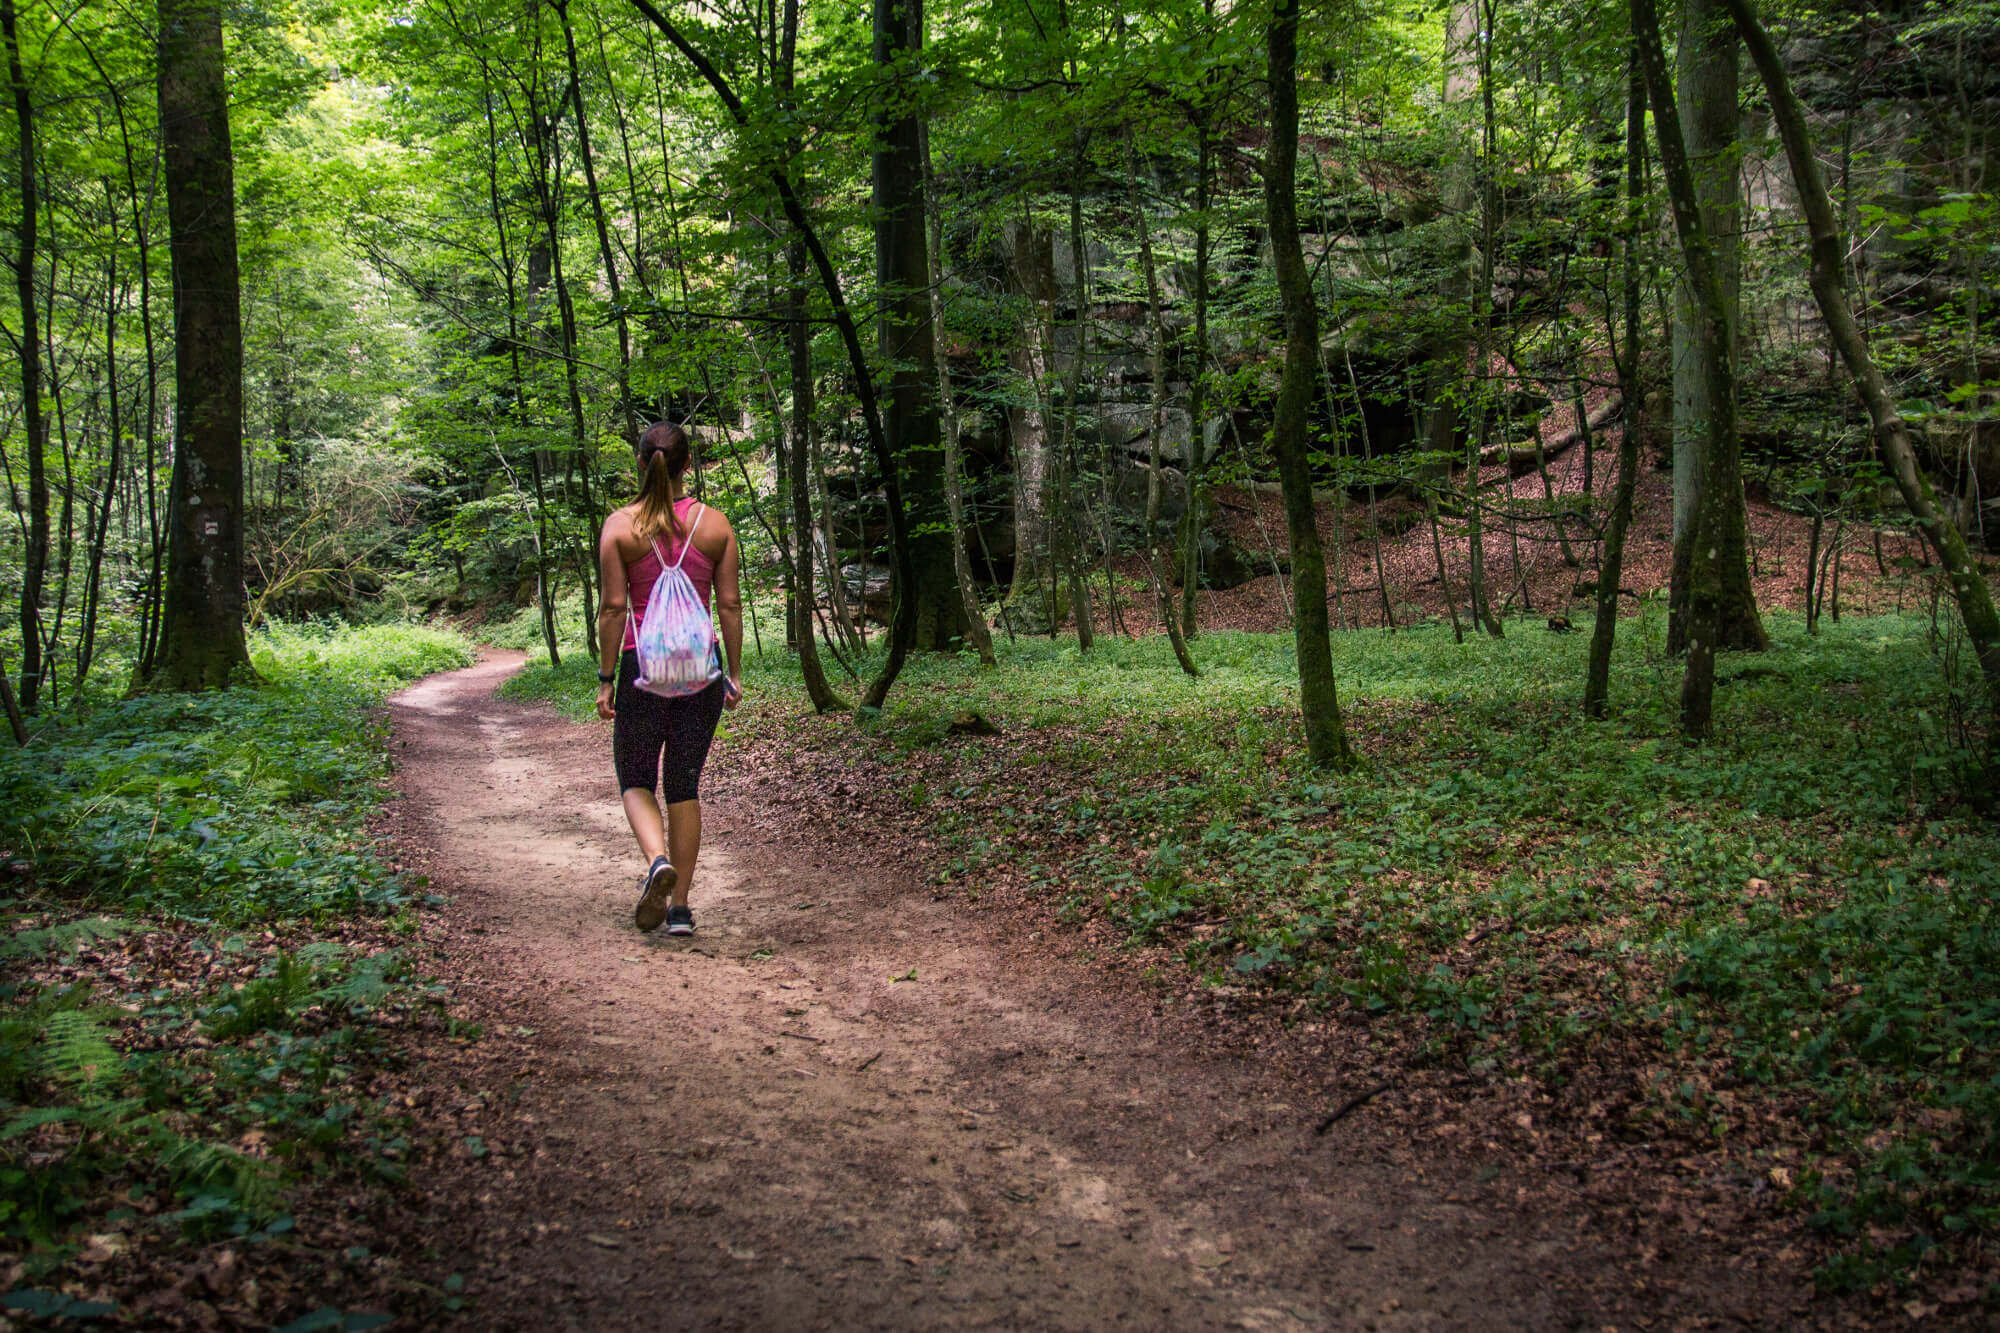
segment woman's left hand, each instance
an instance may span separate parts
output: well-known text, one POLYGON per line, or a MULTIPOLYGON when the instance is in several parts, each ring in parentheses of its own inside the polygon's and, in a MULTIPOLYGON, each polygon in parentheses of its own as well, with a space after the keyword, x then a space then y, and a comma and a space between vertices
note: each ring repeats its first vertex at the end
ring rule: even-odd
POLYGON ((598 691, 597 702, 597 714, 603 720, 610 721, 615 720, 615 708, 613 703, 614 691, 613 683, 601 683, 598 691))
POLYGON ((743 692, 740 682, 733 676, 724 677, 724 709, 734 710, 741 703, 743 696, 743 692))

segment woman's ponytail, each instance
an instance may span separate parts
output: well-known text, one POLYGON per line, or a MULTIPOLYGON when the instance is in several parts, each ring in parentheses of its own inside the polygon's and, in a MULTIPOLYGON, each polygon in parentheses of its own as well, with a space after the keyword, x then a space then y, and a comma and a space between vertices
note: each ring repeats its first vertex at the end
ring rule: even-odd
POLYGON ((639 534, 650 539, 669 532, 678 540, 686 539, 674 509, 675 490, 689 460, 690 450, 688 432, 680 425, 662 422, 651 426, 639 439, 637 454, 641 472, 641 484, 635 526, 639 534))

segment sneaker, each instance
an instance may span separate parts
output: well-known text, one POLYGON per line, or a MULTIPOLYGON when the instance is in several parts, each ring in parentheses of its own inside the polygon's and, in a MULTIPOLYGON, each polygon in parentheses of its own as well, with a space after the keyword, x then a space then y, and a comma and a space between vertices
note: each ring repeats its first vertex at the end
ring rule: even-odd
POLYGON ((668 902, 677 879, 676 870, 664 855, 655 859, 640 884, 641 896, 634 913, 635 924, 641 931, 653 931, 668 917, 668 902))
POLYGON ((696 931, 692 910, 687 905, 675 905, 670 908, 667 915, 667 933, 671 936, 690 936, 696 931))

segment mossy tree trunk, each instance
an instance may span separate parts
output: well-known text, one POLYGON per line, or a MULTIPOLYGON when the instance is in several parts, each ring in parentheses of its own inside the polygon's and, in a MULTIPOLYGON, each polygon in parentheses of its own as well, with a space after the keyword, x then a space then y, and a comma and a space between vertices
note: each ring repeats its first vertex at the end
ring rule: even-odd
POLYGON ((898 602, 908 601, 912 607, 911 649, 955 651, 967 633, 966 616, 955 576, 936 383, 936 355, 927 291, 930 275, 922 187, 922 138, 915 67, 924 41, 922 0, 874 0, 874 60, 881 82, 872 165, 874 231, 878 293, 878 352, 888 374, 884 421, 889 444, 901 467, 909 522, 911 582, 897 589, 898 602))
POLYGON ((1050 502, 1055 469, 1047 413, 1050 338, 1054 300, 1053 239, 1049 231, 1024 219, 1007 223, 1001 232, 1009 291, 1027 304, 1018 340, 1009 352, 1009 363, 1025 384, 1025 395, 1007 407, 1007 417, 1013 460, 1014 566, 1002 612, 1013 627, 1028 633, 1047 632, 1062 619, 1068 598, 1058 595, 1050 502))
MULTIPOLYGON (((1740 468, 1726 458, 1711 458, 1712 421, 1719 412, 1736 421, 1736 404, 1715 401, 1721 386, 1703 348, 1698 300, 1688 279, 1677 285, 1673 338, 1673 560, 1670 577, 1668 649, 1677 655, 1687 649, 1698 511, 1712 483, 1737 512, 1727 520, 1717 558, 1718 648, 1756 651, 1768 647, 1751 580, 1740 468)), ((1685 0, 1676 54, 1679 125, 1688 155, 1688 167, 1713 263, 1724 320, 1723 349, 1735 385, 1739 312, 1741 217, 1739 109, 1739 43, 1721 0, 1685 0)))
POLYGON ((1709 410, 1704 422, 1703 467, 1706 483, 1695 512, 1693 547, 1688 580, 1687 661, 1680 697, 1681 728, 1691 740, 1711 734, 1715 660, 1730 607, 1728 566, 1746 558, 1740 484, 1733 489, 1727 480, 1738 476, 1738 444, 1733 363, 1729 353, 1729 322, 1713 245, 1704 221, 1676 110, 1675 93, 1662 46, 1654 0, 1631 0, 1632 27, 1652 106, 1660 160, 1689 283, 1695 295, 1699 317, 1693 324, 1696 352, 1708 379, 1709 410))
MULTIPOLYGON (((1177 662, 1189 677, 1201 675, 1189 652, 1167 578, 1159 524, 1163 496, 1162 447, 1167 399, 1166 352, 1168 341, 1157 270, 1141 186, 1136 152, 1130 154, 1132 204, 1136 221, 1141 262, 1147 298, 1149 337, 1148 353, 1151 395, 1148 475, 1144 530, 1149 575, 1158 610, 1177 662)), ((1189 506, 1193 505, 1192 475, 1187 478, 1189 506)))
POLYGON ((35 290, 40 209, 38 194, 36 131, 32 91, 23 66, 14 0, 0 0, 0 28, 4 33, 17 128, 20 204, 16 253, 8 258, 15 271, 21 329, 18 343, 23 423, 26 440, 28 507, 20 605, 22 664, 18 700, 24 711, 33 712, 38 703, 43 657, 41 604, 50 548, 49 491, 46 470, 47 422, 41 402, 41 337, 38 326, 39 305, 35 290))
POLYGON ((992 640, 972 572, 966 539, 964 480, 960 428, 947 357, 946 332, 942 293, 943 216, 938 201, 927 129, 920 136, 924 202, 928 231, 928 268, 926 289, 936 355, 938 402, 942 417, 944 449, 944 480, 949 520, 949 536, 954 579, 960 596, 967 639, 987 668, 997 665, 992 640))
POLYGON ((1326 565, 1317 529, 1308 459, 1308 418, 1318 370, 1317 314, 1310 274, 1304 262, 1296 213, 1295 186, 1298 142, 1297 63, 1299 0, 1275 0, 1266 34, 1272 128, 1264 166, 1266 212, 1283 312, 1286 352, 1272 435, 1290 538, 1295 637, 1305 734, 1311 762, 1322 768, 1347 769, 1356 762, 1343 727, 1333 672, 1327 608, 1326 565))
MULTIPOLYGON (((1583 705, 1586 716, 1603 717, 1608 704, 1608 685, 1626 540, 1630 528, 1640 455, 1644 399, 1640 355, 1642 277, 1639 253, 1644 224, 1646 95, 1636 50, 1629 61, 1627 102, 1625 212, 1622 234, 1623 341, 1615 364, 1625 414, 1618 455, 1618 478, 1599 563, 1595 613, 1583 705)), ((1580 397, 1577 406, 1580 424, 1585 413, 1580 397)))
POLYGON ((163 175, 168 206, 175 331, 175 456, 168 509, 169 547, 160 650, 139 687, 172 691, 222 688, 251 676, 244 631, 243 534, 243 348, 225 59, 220 0, 159 0, 158 89, 163 175))
MULTIPOLYGON (((795 236, 787 246, 786 326, 790 399, 789 442, 784 452, 793 534, 791 585, 796 645, 807 695, 818 713, 845 709, 850 705, 829 686, 819 655, 815 621, 817 609, 813 568, 815 531, 811 512, 810 469, 815 398, 809 316, 810 261, 803 241, 795 236)), ((774 71, 779 98, 788 109, 793 103, 800 0, 785 0, 781 43, 774 71)), ((788 164, 794 173, 803 147, 796 137, 786 143, 788 164)))

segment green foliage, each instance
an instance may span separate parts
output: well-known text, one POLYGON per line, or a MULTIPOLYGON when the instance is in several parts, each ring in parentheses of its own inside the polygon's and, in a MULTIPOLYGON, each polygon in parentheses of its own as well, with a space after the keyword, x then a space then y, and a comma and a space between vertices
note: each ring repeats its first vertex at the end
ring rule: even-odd
MULTIPOLYGON (((1197 641, 1202 680, 1181 678, 1162 641, 1105 640, 1087 657, 1045 640, 1000 646, 1001 670, 981 673, 947 657, 914 662, 891 708, 839 743, 948 793, 919 807, 954 856, 948 879, 1007 873, 1038 886, 1066 916, 1100 915, 1138 944, 1174 947, 1205 980, 1285 993, 1329 1014, 1395 1024, 1431 1060, 1562 1084, 1589 1060, 1637 1046, 1674 1073, 1644 1090, 1646 1130, 1723 1142, 1782 1107, 1800 1107, 1801 1205, 1839 1235, 1889 1225, 1941 1240, 2000 1226, 2000 833, 1962 800, 1978 760, 1936 724, 1947 695, 1922 617, 1848 618, 1809 637, 1797 617, 1772 615, 1773 652, 1723 664, 1716 743, 1689 749, 1674 732, 1676 664, 1663 658, 1651 613, 1622 626, 1610 720, 1587 721, 1574 705, 1586 645, 1522 626, 1504 640, 1455 643, 1444 629, 1336 635, 1336 671, 1367 769, 1333 779, 1303 764, 1288 637, 1212 634, 1197 641), (1013 735, 1003 761, 945 735, 945 719, 972 706, 1013 735)), ((753 676, 743 726, 829 743, 784 678, 753 676)), ((571 700, 571 684, 546 675, 521 684, 571 700)))
MULTIPOLYGON (((165 1218, 196 1236, 265 1236, 285 1223, 278 1213, 280 1169, 343 1160, 391 1180, 400 1176, 393 1136, 347 1086, 356 1062, 381 1055, 385 1044, 369 1017, 389 1001, 403 965, 393 952, 355 957, 337 945, 312 945, 296 954, 280 951, 251 979, 216 992, 179 997, 127 996, 123 1005, 93 1005, 86 986, 12 988, 0 1025, 0 1234, 45 1248, 59 1245, 64 1232, 118 1180, 164 1189, 184 1203, 165 1218), (266 1154, 254 1157, 225 1144, 245 1129, 254 1129, 266 1154), (149 1039, 133 1044, 112 1025, 135 1011, 149 1039)), ((214 947, 215 955, 242 956, 243 941, 231 938, 214 947)))
POLYGON ((395 906, 405 895, 401 884, 357 842, 358 820, 373 801, 384 768, 381 720, 373 708, 391 688, 427 673, 470 662, 469 646, 454 634, 400 625, 349 629, 273 626, 253 639, 252 657, 268 685, 193 696, 149 696, 102 703, 65 714, 25 749, 0 752, 0 839, 29 856, 45 879, 72 887, 101 901, 224 922, 395 906))
POLYGON ((74 1232, 108 1210, 141 1201, 158 1222, 196 1239, 267 1240, 289 1229, 281 1191, 289 1173, 336 1169, 385 1182, 400 1179, 404 1144, 393 1121, 355 1087, 355 1071, 392 1055, 383 1023, 422 1000, 401 957, 322 940, 291 949, 236 933, 205 937, 212 923, 319 918, 336 911, 383 910, 405 893, 359 826, 385 768, 379 702, 394 686, 471 659, 457 635, 410 627, 270 626, 252 641, 264 685, 199 696, 98 702, 73 709, 0 764, 9 810, 0 836, 31 861, 37 879, 78 899, 119 902, 123 918, 52 913, 39 898, 0 903, 8 983, 0 988, 0 1238, 31 1249, 31 1274, 61 1262, 74 1232), (105 968, 113 952, 145 963, 105 968), (169 986, 149 968, 183 973, 169 986))
POLYGON ((135 1094, 140 1060, 121 1054, 112 1043, 107 1010, 86 1007, 87 992, 80 985, 11 1005, 0 1022, 0 1182, 0 1236, 50 1246, 91 1199, 99 1177, 122 1168, 127 1155, 142 1154, 157 1164, 162 1180, 178 1190, 254 1210, 269 1201, 268 1173, 264 1165, 213 1144, 182 1137, 160 1101, 135 1094))

